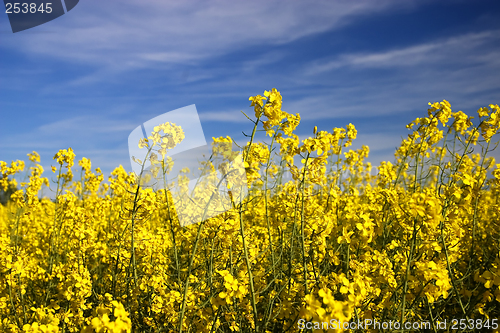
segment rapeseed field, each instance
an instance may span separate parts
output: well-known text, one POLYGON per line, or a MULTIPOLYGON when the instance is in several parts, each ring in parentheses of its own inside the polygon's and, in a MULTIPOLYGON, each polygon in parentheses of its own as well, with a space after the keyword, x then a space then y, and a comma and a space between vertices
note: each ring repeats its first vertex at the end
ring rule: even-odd
MULTIPOLYGON (((142 176, 128 173, 119 165, 108 179, 84 157, 78 162, 71 148, 55 153, 52 170, 44 171, 36 151, 28 155, 30 161, 0 162, 0 190, 15 189, 6 205, 0 205, 0 332, 289 332, 308 331, 301 322, 355 322, 369 320, 383 322, 430 322, 430 331, 439 331, 436 323, 458 319, 467 324, 463 331, 497 331, 500 308, 500 167, 490 155, 499 142, 494 141, 500 127, 500 106, 492 105, 479 109, 474 118, 460 111, 453 113, 449 101, 430 103, 428 113, 408 124, 409 135, 396 149, 394 162, 383 162, 375 168, 367 160, 370 148, 349 149, 358 132, 352 124, 328 132, 310 128, 311 137, 302 140, 294 133, 301 117, 282 110, 282 97, 276 89, 249 98, 254 114, 248 115, 253 127, 248 143, 240 149, 245 182, 241 174, 226 178, 232 201, 224 212, 206 219, 208 209, 188 210, 189 218, 200 222, 183 226, 179 223, 178 208, 190 204, 189 200, 177 200, 168 189, 146 186, 142 176), (57 179, 55 199, 39 198, 42 185, 49 185, 49 176, 57 179), (255 142, 258 129, 267 134, 265 141, 255 142), (247 194, 237 199, 235 193, 244 186, 247 194)), ((167 152, 184 139, 182 128, 171 123, 159 124, 148 138, 138 143, 148 154, 153 176, 167 175, 172 166, 167 152)), ((213 153, 229 160, 235 152, 224 148, 235 143, 229 136, 213 139, 213 153)), ((199 201, 208 207, 213 199, 210 185, 197 187, 199 201)), ((213 165, 204 165, 213 172, 213 165)), ((380 331, 374 328, 361 331, 380 331)))

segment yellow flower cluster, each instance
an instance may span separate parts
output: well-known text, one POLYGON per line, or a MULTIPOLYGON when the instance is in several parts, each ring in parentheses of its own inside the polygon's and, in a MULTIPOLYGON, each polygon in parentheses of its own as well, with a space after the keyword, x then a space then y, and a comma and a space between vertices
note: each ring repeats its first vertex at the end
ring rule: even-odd
MULTIPOLYGON (((383 162, 375 169, 367 162, 369 147, 346 151, 358 134, 353 124, 327 131, 312 130, 314 136, 300 140, 294 132, 301 119, 282 110, 282 95, 274 89, 249 98, 255 113, 253 133, 240 155, 232 149, 233 138, 213 138, 213 156, 221 163, 203 162, 204 178, 193 191, 181 173, 173 187, 146 188, 140 178, 118 166, 107 179, 86 157, 79 160, 80 179, 73 181, 74 151, 61 149, 54 157, 57 187, 54 200, 39 197, 43 184, 49 184, 36 152, 29 154, 29 168, 24 182, 16 182, 25 167, 24 161, 0 162, 0 190, 12 193, 6 205, 0 205, 0 332, 300 332, 298 320, 329 322, 376 320, 380 322, 442 321, 457 318, 480 320, 485 330, 496 330, 492 320, 500 316, 500 165, 489 155, 496 145, 493 139, 500 129, 498 104, 478 109, 479 120, 461 111, 453 112, 449 102, 430 103, 426 118, 418 118, 407 126, 411 131, 395 152, 395 162, 383 162), (231 199, 228 204, 215 191, 221 183, 214 175, 217 168, 228 174, 224 181, 231 199), (270 138, 270 143, 254 142, 256 131, 262 128, 270 138), (200 223, 183 226, 180 222, 183 214, 200 223), (173 188, 189 192, 190 196, 173 196, 173 188), (226 171, 238 165, 246 174, 226 171), (234 198, 243 193, 249 194, 240 201, 234 198)), ((147 150, 146 160, 151 163, 153 177, 169 174, 174 161, 165 154, 185 137, 181 128, 173 123, 159 124, 148 138, 138 143, 147 150)))

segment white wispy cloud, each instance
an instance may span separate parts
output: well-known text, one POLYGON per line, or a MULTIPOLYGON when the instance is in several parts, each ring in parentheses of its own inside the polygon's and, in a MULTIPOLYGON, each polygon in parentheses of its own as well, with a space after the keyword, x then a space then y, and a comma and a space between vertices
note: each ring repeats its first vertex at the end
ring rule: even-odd
POLYGON ((343 54, 331 60, 323 60, 315 61, 306 68, 305 73, 311 75, 347 67, 362 69, 363 68, 391 68, 415 66, 423 64, 428 64, 441 61, 472 62, 478 63, 485 62, 498 61, 498 57, 495 57, 490 54, 476 54, 477 48, 481 45, 486 45, 491 42, 497 40, 500 33, 500 31, 485 31, 477 33, 472 33, 415 45, 373 53, 355 53, 343 54))
POLYGON ((500 90, 500 81, 497 76, 500 71, 500 31, 490 30, 428 41, 429 42, 373 53, 351 53, 343 54, 327 59, 312 61, 296 74, 321 85, 320 89, 303 90, 302 97, 284 103, 288 112, 299 112, 304 120, 329 119, 347 117, 359 120, 364 117, 384 116, 421 109, 425 111, 427 103, 447 99, 452 103, 452 107, 463 109, 499 102, 494 100, 500 90))
POLYGON ((91 150, 100 147, 105 151, 107 144, 106 140, 115 141, 117 136, 122 137, 125 145, 127 135, 138 125, 129 119, 90 115, 71 117, 49 122, 40 125, 30 131, 25 131, 11 134, 7 140, 0 140, 0 148, 3 150, 47 150, 57 146, 60 149, 70 146, 86 146, 86 149, 91 150))
POLYGON ((37 29, 41 31, 49 29, 58 33, 35 34, 28 31, 6 36, 2 48, 12 48, 33 56, 46 56, 64 60, 73 63, 82 63, 104 66, 120 65, 124 68, 136 68, 155 66, 159 63, 192 63, 198 60, 232 52, 240 48, 256 45, 283 44, 313 34, 329 30, 346 24, 355 17, 366 14, 386 11, 413 5, 414 1, 407 0, 403 1, 385 0, 375 2, 367 0, 355 1, 328 1, 316 0, 304 2, 256 1, 246 2, 224 1, 149 1, 125 0, 117 2, 107 2, 89 0, 81 3, 68 14, 37 29))

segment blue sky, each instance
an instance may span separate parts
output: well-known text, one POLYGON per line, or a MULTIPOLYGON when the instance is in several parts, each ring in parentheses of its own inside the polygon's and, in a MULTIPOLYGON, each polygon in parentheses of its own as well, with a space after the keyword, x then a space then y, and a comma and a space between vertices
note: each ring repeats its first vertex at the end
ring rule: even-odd
POLYGON ((253 113, 247 97, 276 87, 283 95, 283 110, 301 114, 302 122, 296 132, 302 137, 310 135, 315 124, 322 131, 352 123, 359 129, 354 148, 365 144, 371 147, 369 160, 376 164, 383 160, 393 160, 394 149, 408 132, 404 126, 415 118, 426 115, 427 103, 447 99, 454 110, 474 114, 479 107, 500 102, 500 3, 496 1, 411 1, 404 0, 334 1, 154 1, 124 0, 118 1, 82 0, 71 12, 43 25, 13 34, 6 13, 0 16, 0 161, 27 160, 26 154, 34 150, 40 153, 44 167, 56 164, 51 159, 58 150, 73 147, 78 158, 87 157, 107 174, 120 164, 131 171, 127 143, 129 133, 140 124, 163 113, 192 104, 196 105, 207 140, 214 136, 231 136, 242 142, 242 131, 251 132, 251 124, 239 111, 253 113))

